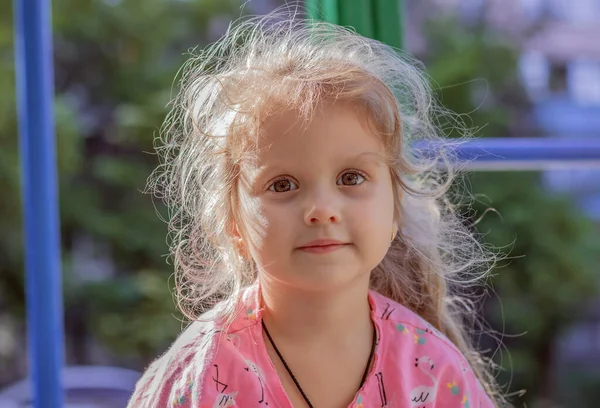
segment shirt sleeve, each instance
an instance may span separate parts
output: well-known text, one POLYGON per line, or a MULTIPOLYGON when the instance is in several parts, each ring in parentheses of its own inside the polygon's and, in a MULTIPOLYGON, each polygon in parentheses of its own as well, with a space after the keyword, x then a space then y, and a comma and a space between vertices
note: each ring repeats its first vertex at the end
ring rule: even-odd
POLYGON ((191 330, 178 339, 164 355, 156 360, 150 365, 136 385, 134 392, 129 401, 127 408, 185 408, 198 407, 200 399, 206 396, 209 390, 203 390, 203 380, 207 365, 211 360, 209 336, 204 338, 191 330))
POLYGON ((160 367, 163 362, 159 359, 152 363, 137 383, 134 392, 129 401, 127 408, 148 408, 162 406, 167 408, 169 399, 171 386, 170 381, 161 380, 159 372, 165 372, 164 367, 160 367))
POLYGON ((470 408, 495 408, 496 406, 485 390, 465 359, 461 355, 461 359, 453 364, 448 365, 442 372, 438 387, 438 394, 436 400, 435 408, 449 408, 453 407, 470 408))

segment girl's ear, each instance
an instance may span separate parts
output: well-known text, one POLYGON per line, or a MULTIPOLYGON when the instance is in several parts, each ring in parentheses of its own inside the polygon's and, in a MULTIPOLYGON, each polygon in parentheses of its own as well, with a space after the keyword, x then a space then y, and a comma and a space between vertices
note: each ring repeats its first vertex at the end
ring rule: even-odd
POLYGON ((246 260, 250 260, 250 255, 246 244, 239 230, 237 223, 234 222, 231 229, 232 238, 236 246, 237 251, 240 256, 246 260))

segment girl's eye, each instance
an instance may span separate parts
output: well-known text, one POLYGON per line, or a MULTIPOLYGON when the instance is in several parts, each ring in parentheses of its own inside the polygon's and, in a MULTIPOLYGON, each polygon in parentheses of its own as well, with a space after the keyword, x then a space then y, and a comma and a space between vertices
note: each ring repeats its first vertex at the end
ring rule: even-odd
POLYGON ((285 192, 293 190, 296 190, 298 187, 294 182, 288 179, 280 179, 271 184, 268 189, 269 191, 278 192, 285 192))
POLYGON ((350 186, 358 185, 364 182, 365 180, 365 176, 357 172, 353 171, 343 173, 336 182, 337 185, 341 185, 350 186))

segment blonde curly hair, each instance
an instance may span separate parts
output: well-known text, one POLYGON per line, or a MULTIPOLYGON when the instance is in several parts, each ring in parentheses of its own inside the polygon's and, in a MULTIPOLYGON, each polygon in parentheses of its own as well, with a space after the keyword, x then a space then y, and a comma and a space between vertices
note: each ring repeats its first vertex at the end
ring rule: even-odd
POLYGON ((502 399, 492 375, 492 364, 473 348, 469 336, 474 311, 465 290, 479 284, 493 265, 495 256, 465 223, 449 199, 449 189, 456 177, 456 162, 450 155, 449 140, 444 139, 440 118, 456 126, 460 125, 459 119, 439 106, 433 96, 428 79, 417 62, 386 45, 332 24, 299 18, 296 14, 279 10, 266 16, 243 19, 231 25, 222 39, 198 53, 193 53, 182 69, 181 87, 161 131, 156 149, 162 161, 149 181, 151 189, 166 202, 169 212, 170 250, 174 265, 177 303, 186 317, 193 321, 219 301, 225 316, 233 316, 239 294, 256 280, 256 269, 253 261, 241 255, 232 230, 242 215, 237 190, 240 159, 252 151, 259 126, 271 116, 293 108, 308 122, 320 103, 335 100, 353 104, 386 146, 396 197, 395 210, 400 229, 383 261, 371 272, 371 288, 414 311, 449 338, 465 356, 488 394, 500 404, 502 399), (419 142, 431 142, 426 154, 416 148, 419 142))

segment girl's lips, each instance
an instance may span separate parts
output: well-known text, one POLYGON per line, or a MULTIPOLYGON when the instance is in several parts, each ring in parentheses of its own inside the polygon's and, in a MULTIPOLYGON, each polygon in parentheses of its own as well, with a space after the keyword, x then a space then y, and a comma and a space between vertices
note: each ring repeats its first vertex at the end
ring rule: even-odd
POLYGON ((316 240, 309 243, 298 248, 300 250, 306 252, 318 254, 324 254, 333 252, 351 244, 340 241, 328 239, 329 240, 316 240))
POLYGON ((301 251, 318 254, 324 254, 333 252, 338 250, 348 245, 349 244, 334 244, 330 245, 318 246, 307 247, 303 247, 299 248, 301 251))

